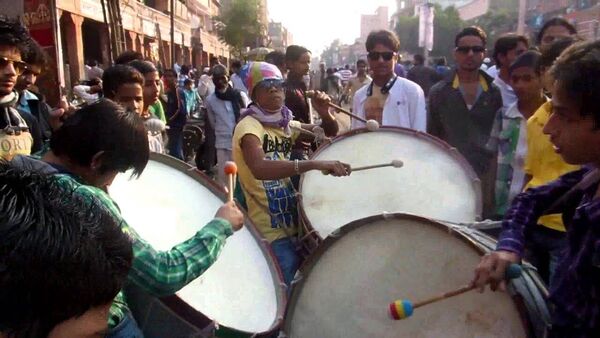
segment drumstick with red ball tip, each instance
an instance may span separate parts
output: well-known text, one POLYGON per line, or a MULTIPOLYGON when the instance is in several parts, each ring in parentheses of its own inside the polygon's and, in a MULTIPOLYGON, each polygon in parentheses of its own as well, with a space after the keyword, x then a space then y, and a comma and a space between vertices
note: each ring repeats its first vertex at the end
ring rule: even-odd
POLYGON ((232 161, 227 161, 224 166, 224 171, 227 176, 228 176, 228 196, 227 200, 228 202, 233 201, 234 185, 234 177, 237 173, 237 165, 232 161))
MULTIPOLYGON (((389 313, 392 319, 399 320, 412 316, 414 309, 429 304, 465 293, 476 288, 476 285, 466 285, 455 290, 451 291, 417 302, 413 303, 410 301, 405 299, 401 300, 397 300, 389 304, 389 313)), ((521 266, 517 264, 510 264, 505 273, 505 278, 508 280, 518 278, 522 272, 521 266)))
MULTIPOLYGON (((327 104, 338 111, 358 120, 366 124, 366 128, 370 131, 374 131, 378 129, 379 129, 379 123, 375 120, 370 119, 368 120, 350 112, 342 107, 335 104, 330 101, 327 101, 327 104)), ((314 91, 306 91, 305 93, 307 97, 311 98, 315 96, 316 92, 314 91)))

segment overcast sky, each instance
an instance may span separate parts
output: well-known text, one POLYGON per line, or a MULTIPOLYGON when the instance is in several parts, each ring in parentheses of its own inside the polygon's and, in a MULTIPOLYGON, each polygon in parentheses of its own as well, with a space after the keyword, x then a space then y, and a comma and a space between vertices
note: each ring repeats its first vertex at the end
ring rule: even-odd
POLYGON ((337 37, 344 43, 353 43, 360 34, 360 20, 361 14, 374 14, 378 6, 387 6, 389 15, 393 14, 396 10, 396 0, 267 0, 269 19, 276 22, 281 22, 293 35, 293 42, 311 49, 316 56, 337 37))

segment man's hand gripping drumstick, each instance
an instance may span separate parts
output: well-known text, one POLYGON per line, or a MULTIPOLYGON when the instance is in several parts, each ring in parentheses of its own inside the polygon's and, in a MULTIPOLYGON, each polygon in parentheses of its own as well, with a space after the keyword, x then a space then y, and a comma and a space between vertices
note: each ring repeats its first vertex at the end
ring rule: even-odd
MULTIPOLYGON (((347 110, 335 104, 329 100, 328 99, 327 104, 328 105, 333 108, 340 112, 345 114, 366 124, 366 128, 370 131, 374 131, 378 129, 379 129, 379 123, 375 120, 368 120, 350 112, 347 110)), ((316 95, 316 91, 306 91, 306 96, 310 98, 314 97, 316 95)))
MULTIPOLYGON (((403 161, 399 160, 394 160, 388 163, 387 163, 371 165, 351 168, 352 173, 353 172, 367 170, 379 168, 388 167, 400 168, 403 167, 403 161)), ((329 174, 329 172, 323 171, 323 174, 329 174)))

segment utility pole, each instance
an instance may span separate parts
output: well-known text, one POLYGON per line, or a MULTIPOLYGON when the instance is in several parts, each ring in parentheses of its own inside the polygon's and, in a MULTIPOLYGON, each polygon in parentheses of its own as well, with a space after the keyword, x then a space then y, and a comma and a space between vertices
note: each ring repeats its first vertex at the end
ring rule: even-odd
POLYGON ((526 4, 526 0, 519 0, 518 22, 517 29, 517 34, 523 35, 525 32, 525 24, 526 4))
POLYGON ((174 70, 175 58, 175 49, 174 28, 174 11, 175 7, 174 4, 176 0, 170 0, 170 39, 171 43, 170 54, 171 63, 170 68, 174 70))

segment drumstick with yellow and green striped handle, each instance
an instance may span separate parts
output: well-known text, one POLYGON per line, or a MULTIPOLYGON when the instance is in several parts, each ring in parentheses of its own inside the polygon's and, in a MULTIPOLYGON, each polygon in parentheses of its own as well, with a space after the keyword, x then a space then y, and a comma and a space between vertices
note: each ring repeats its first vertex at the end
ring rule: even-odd
MULTIPOLYGON (((392 319, 399 320, 412 316, 414 309, 439 301, 445 299, 459 295, 475 289, 476 285, 466 285, 455 290, 451 291, 417 302, 412 303, 411 301, 405 299, 401 300, 397 300, 389 304, 389 313, 392 319)), ((522 267, 518 264, 510 264, 505 273, 505 276, 507 280, 518 278, 522 272, 522 267)))

